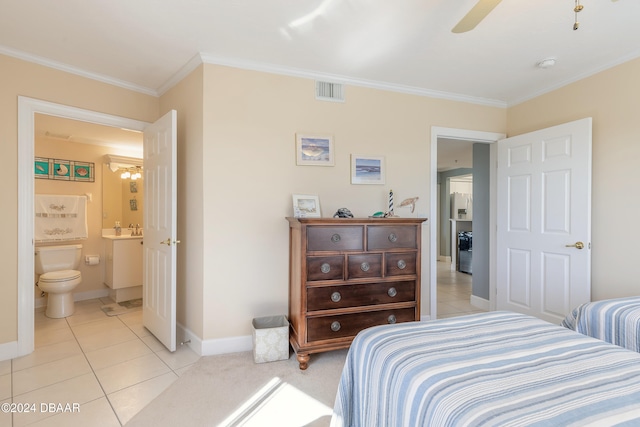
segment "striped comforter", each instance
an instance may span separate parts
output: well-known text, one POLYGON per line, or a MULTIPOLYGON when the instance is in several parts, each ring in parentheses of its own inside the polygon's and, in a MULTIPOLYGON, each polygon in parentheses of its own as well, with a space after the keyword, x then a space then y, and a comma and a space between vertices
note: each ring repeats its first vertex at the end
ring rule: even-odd
POLYGON ((640 297, 622 298, 605 300, 582 304, 576 308, 563 320, 562 325, 568 328, 589 336, 626 348, 633 351, 640 352, 640 297))
POLYGON ((640 425, 640 354, 594 339, 532 317, 508 312, 491 312, 436 321, 379 326, 362 331, 355 339, 349 351, 339 386, 331 425, 335 427, 416 426, 442 427, 447 426, 635 426, 640 425))

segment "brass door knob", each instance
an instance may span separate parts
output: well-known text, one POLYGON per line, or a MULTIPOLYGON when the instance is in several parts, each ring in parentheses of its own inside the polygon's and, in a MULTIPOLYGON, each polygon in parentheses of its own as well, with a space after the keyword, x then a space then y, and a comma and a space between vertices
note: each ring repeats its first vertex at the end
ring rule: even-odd
MULTIPOLYGON (((170 238, 168 238, 165 240, 160 242, 160 244, 165 244, 169 246, 171 246, 172 243, 170 238)), ((180 240, 174 240, 173 243, 174 245, 180 243, 180 240)))
POLYGON ((568 245, 564 245, 567 247, 574 247, 580 250, 584 248, 584 243, 579 241, 574 244, 568 245))

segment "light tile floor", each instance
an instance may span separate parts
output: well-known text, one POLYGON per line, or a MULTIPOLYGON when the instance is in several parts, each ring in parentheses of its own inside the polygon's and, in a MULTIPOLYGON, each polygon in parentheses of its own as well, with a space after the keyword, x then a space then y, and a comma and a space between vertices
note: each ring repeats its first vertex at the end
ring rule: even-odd
POLYGON ((437 318, 445 318, 486 311, 469 304, 472 288, 472 276, 468 274, 450 270, 450 263, 438 261, 437 264, 437 318))
POLYGON ((15 413, 0 412, 0 426, 67 426, 121 427, 170 385, 198 359, 198 355, 186 346, 182 346, 171 354, 142 324, 142 310, 110 318, 101 309, 101 305, 114 302, 106 298, 76 302, 76 312, 72 316, 62 319, 49 319, 41 312, 35 313, 35 351, 29 355, 0 363, 0 404, 14 404, 14 409, 27 408, 35 411, 15 413), (60 412, 63 408, 74 412, 60 412))

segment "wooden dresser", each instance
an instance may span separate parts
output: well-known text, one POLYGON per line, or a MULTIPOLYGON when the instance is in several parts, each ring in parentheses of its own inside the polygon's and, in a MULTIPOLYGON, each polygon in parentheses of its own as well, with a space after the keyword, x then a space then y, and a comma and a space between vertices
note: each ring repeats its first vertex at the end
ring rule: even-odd
POLYGON ((420 320, 420 273, 421 225, 425 218, 288 218, 290 229, 289 315, 290 329, 290 342, 297 355, 300 369, 307 369, 310 354, 348 347, 357 333, 368 327, 385 324, 420 320))

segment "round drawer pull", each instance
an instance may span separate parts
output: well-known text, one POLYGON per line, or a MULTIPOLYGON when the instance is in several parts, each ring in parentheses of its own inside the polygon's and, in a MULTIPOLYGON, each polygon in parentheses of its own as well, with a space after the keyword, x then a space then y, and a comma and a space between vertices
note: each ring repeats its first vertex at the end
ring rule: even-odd
POLYGON ((395 297, 397 295, 397 291, 395 287, 391 287, 390 289, 389 287, 387 294, 391 297, 395 297))
POLYGON ((320 268, 321 272, 325 274, 330 272, 331 268, 330 264, 328 263, 323 263, 320 268))
POLYGON ((331 241, 334 243, 336 243, 340 241, 341 240, 341 236, 340 235, 336 233, 331 236, 331 241))
POLYGON ((397 267, 402 270, 406 268, 406 262, 402 259, 397 262, 397 267))
POLYGON ((368 262, 362 262, 360 266, 360 267, 363 272, 367 272, 370 268, 370 266, 368 262))
POLYGON ((389 325, 390 324, 395 324, 397 320, 395 315, 391 314, 393 315, 389 315, 387 320, 388 320, 389 325))
POLYGON ((336 291, 331 294, 331 300, 334 302, 339 302, 341 299, 341 295, 340 293, 336 291))
POLYGON ((396 242, 398 238, 396 234, 392 233, 390 235, 389 233, 388 240, 391 242, 396 242))
POLYGON ((331 330, 335 332, 339 331, 341 329, 341 325, 340 322, 336 321, 333 321, 331 325, 331 330))

